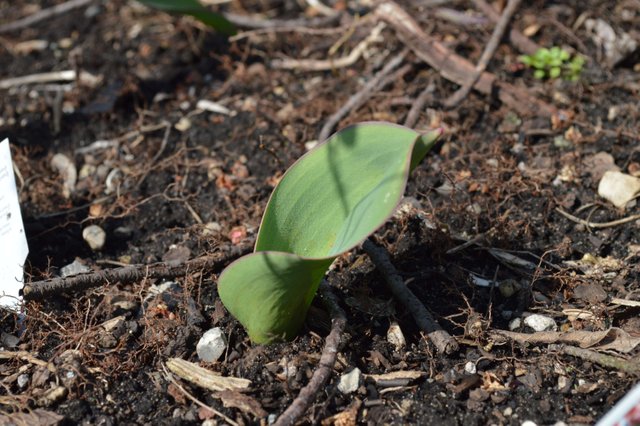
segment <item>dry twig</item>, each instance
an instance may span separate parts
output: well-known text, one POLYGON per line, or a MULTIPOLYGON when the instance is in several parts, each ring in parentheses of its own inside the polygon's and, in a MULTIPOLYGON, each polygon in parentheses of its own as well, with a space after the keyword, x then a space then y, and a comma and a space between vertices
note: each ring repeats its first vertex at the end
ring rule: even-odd
POLYGON ((228 423, 234 426, 240 425, 232 419, 227 416, 219 411, 205 404, 199 400, 190 393, 173 378, 172 374, 168 371, 164 365, 162 367, 166 378, 179 390, 189 399, 196 404, 201 407, 211 411, 213 413, 223 419, 228 423))
POLYGON ((361 41, 348 55, 335 59, 318 60, 312 59, 279 59, 272 61, 271 66, 277 69, 301 69, 307 71, 326 71, 349 66, 353 64, 359 59, 372 42, 380 41, 380 37, 382 30, 387 26, 383 23, 379 23, 364 40, 361 41))
POLYGON ((431 83, 421 92, 412 104, 410 109, 404 122, 404 125, 410 128, 414 127, 417 122, 419 118, 420 113, 428 102, 433 99, 433 93, 435 89, 435 85, 431 83))
POLYGON ((504 10, 500 19, 495 27, 490 39, 485 48, 478 63, 475 68, 469 80, 444 102, 445 106, 451 108, 456 106, 465 99, 482 74, 486 69, 494 54, 514 13, 522 0, 509 0, 507 5, 504 10))
POLYGON ((635 221, 640 219, 640 214, 633 215, 613 221, 601 223, 593 222, 588 221, 574 216, 560 208, 556 207, 556 211, 570 220, 583 225, 589 228, 600 229, 605 228, 612 227, 635 221))
POLYGON ((23 292, 25 299, 32 300, 40 300, 50 295, 65 292, 83 290, 115 282, 128 283, 150 278, 172 278, 185 275, 191 272, 200 270, 213 271, 226 264, 231 260, 249 252, 252 247, 251 243, 246 245, 226 247, 219 252, 212 255, 202 257, 177 264, 163 262, 147 265, 134 265, 79 274, 66 277, 61 277, 27 283, 24 287, 23 292))
POLYGON ((406 49, 387 62, 381 71, 364 85, 360 91, 355 94, 336 112, 327 120, 320 131, 318 139, 322 141, 328 138, 339 121, 351 111, 361 106, 372 96, 376 89, 385 79, 388 74, 389 74, 402 63, 408 51, 406 49))
POLYGON ((332 321, 331 330, 325 341, 325 346, 322 353, 318 367, 314 372, 310 382, 302 389, 297 397, 275 422, 275 426, 288 426, 297 423, 307 410, 318 392, 322 390, 332 372, 341 340, 342 333, 346 324, 346 317, 344 311, 341 309, 335 296, 326 282, 323 282, 320 287, 320 291, 323 299, 329 311, 332 321))
POLYGON ((63 71, 57 71, 33 74, 24 76, 4 79, 0 81, 0 89, 8 89, 17 86, 41 83, 49 83, 59 81, 78 81, 89 86, 93 87, 99 84, 102 80, 102 76, 96 76, 85 71, 81 71, 78 73, 74 70, 65 70, 63 71))
POLYGON ((33 14, 12 22, 6 24, 0 25, 0 34, 22 29, 39 22, 56 16, 77 8, 87 5, 93 2, 95 0, 71 0, 46 9, 41 10, 33 14))
MULTIPOLYGON (((468 81, 474 70, 474 66, 466 60, 448 49, 444 45, 425 33, 413 18, 392 0, 386 0, 376 8, 375 13, 378 17, 392 25, 396 30, 399 37, 404 44, 412 49, 417 56, 434 68, 445 78, 458 84, 462 85, 468 81)), ((536 115, 551 116, 558 111, 555 107, 534 97, 525 89, 498 80, 496 76, 488 72, 483 72, 474 86, 475 89, 486 95, 496 95, 498 99, 522 115, 536 115)))
MULTIPOLYGON (((514 28, 512 28, 509 33, 510 41, 520 52, 530 55, 534 53, 541 47, 532 41, 514 28)), ((475 6, 491 20, 496 23, 500 20, 500 14, 485 0, 472 0, 475 6)))
POLYGON ((640 362, 637 360, 630 360, 600 353, 590 350, 568 345, 550 345, 549 349, 555 349, 565 354, 583 359, 600 365, 604 367, 612 368, 618 370, 631 374, 638 375, 640 374, 640 362))
POLYGON ((439 352, 446 354, 452 353, 458 350, 458 344, 455 339, 442 329, 425 307, 405 284, 400 276, 391 262, 385 249, 376 245, 370 240, 366 240, 363 244, 363 248, 373 262, 383 275, 391 291, 396 299, 410 312, 420 329, 427 334, 429 338, 435 345, 439 352))

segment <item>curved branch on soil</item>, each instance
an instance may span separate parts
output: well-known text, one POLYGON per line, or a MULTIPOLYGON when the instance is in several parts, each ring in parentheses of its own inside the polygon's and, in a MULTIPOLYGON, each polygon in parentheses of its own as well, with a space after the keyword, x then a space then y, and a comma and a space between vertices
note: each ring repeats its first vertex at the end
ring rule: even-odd
POLYGON ((572 221, 583 225, 590 228, 599 229, 617 226, 634 221, 640 219, 640 214, 633 215, 613 221, 601 223, 593 222, 588 221, 574 216, 560 208, 556 207, 556 211, 568 219, 572 221))
POLYGON ((357 45, 348 55, 338 58, 332 58, 323 60, 307 59, 293 59, 289 58, 283 59, 276 59, 271 62, 271 66, 277 69, 301 69, 307 71, 327 71, 345 67, 355 64, 365 52, 371 44, 377 41, 381 41, 380 37, 382 30, 387 26, 383 23, 379 23, 366 38, 357 45))
POLYGON ((332 321, 331 331, 326 339, 325 344, 318 367, 314 372, 312 377, 308 384, 302 389, 297 397, 275 422, 274 426, 289 426, 297 423, 307 410, 318 393, 322 390, 330 376, 333 369, 341 340, 342 333, 346 324, 346 317, 330 287, 325 281, 320 285, 320 292, 326 306, 329 311, 332 321))
POLYGON ((449 354, 458 350, 458 344, 456 340, 444 330, 439 325, 422 303, 404 283, 402 279, 393 265, 386 250, 375 244, 370 240, 366 240, 363 244, 363 248, 373 262, 383 275, 391 291, 396 299, 410 312, 419 328, 425 333, 434 344, 440 353, 449 354))
POLYGON ((92 3, 95 0, 70 0, 46 9, 41 10, 33 14, 12 22, 0 26, 0 34, 26 28, 41 21, 51 18, 69 11, 92 3))
POLYGON ((250 252, 252 248, 251 244, 239 246, 224 247, 221 251, 211 255, 198 258, 175 264, 168 262, 162 262, 146 265, 134 265, 79 274, 66 277, 59 277, 46 280, 30 282, 24 285, 23 295, 26 300, 41 300, 54 294, 82 290, 117 282, 124 283, 132 283, 143 279, 172 278, 186 275, 191 272, 200 270, 213 271, 226 265, 231 260, 250 252))
POLYGON ((555 349, 567 355, 573 356, 588 361, 593 362, 601 366, 618 370, 631 374, 640 375, 640 361, 626 359, 600 353, 590 350, 568 345, 550 345, 548 349, 555 349))

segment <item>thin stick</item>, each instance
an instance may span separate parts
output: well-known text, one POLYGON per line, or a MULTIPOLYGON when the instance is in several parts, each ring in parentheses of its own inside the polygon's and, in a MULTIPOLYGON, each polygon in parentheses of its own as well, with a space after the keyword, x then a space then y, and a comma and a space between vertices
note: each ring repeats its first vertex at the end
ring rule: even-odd
POLYGON ((421 92, 413 103, 409 111, 405 120, 404 125, 410 128, 414 127, 418 120, 421 112, 425 106, 427 102, 431 100, 436 86, 431 83, 421 92))
MULTIPOLYGON (((514 28, 512 28, 509 33, 510 41, 520 52, 531 55, 535 53, 540 47, 539 45, 532 41, 514 28)), ((484 0, 472 0, 475 6, 491 20, 496 23, 500 20, 500 16, 496 10, 488 3, 484 0)))
POLYGON ((382 31, 386 26, 384 23, 380 23, 374 28, 368 36, 357 45, 348 55, 335 59, 320 60, 310 59, 276 59, 271 62, 271 66, 277 69, 301 69, 307 71, 326 71, 349 66, 353 64, 359 59, 369 46, 370 44, 380 40, 380 35, 382 31))
MULTIPOLYGON (((465 84, 473 73, 474 65, 465 59, 446 48, 442 43, 425 33, 415 20, 411 16, 392 0, 386 0, 375 9, 375 15, 393 26, 400 40, 407 46, 422 60, 434 68, 445 78, 460 85, 465 84)), ((551 116, 559 111, 556 107, 538 99, 527 90, 499 80, 494 74, 484 71, 473 88, 486 95, 495 96, 502 102, 512 108, 521 115, 530 115, 551 116)))
POLYGON ((322 141, 328 138, 333 130, 340 120, 344 117, 351 111, 361 106, 374 94, 375 90, 387 75, 400 65, 409 51, 405 48, 403 51, 386 63, 381 71, 364 85, 360 91, 355 94, 336 112, 327 120, 320 131, 318 139, 322 141))
POLYGON ((163 370, 168 380, 175 386, 188 398, 193 402, 199 406, 203 408, 208 409, 216 415, 220 417, 230 424, 234 426, 240 425, 232 419, 227 416, 219 411, 205 404, 196 398, 187 391, 173 378, 172 374, 168 371, 164 365, 162 365, 163 370))
POLYGON ((136 265, 78 274, 67 277, 59 277, 41 281, 37 281, 25 284, 23 291, 24 299, 33 300, 41 300, 53 294, 82 290, 116 282, 127 283, 135 282, 147 278, 175 278, 196 270, 202 270, 213 271, 228 263, 232 259, 236 258, 250 251, 252 246, 248 244, 246 245, 226 247, 218 253, 194 259, 178 264, 173 264, 166 262, 162 262, 146 265, 136 265))
POLYGON ((601 223, 587 221, 572 215, 569 213, 558 207, 556 207, 556 211, 570 220, 588 227, 590 228, 599 229, 617 226, 634 221, 640 219, 640 214, 633 215, 613 221, 601 223))
POLYGON ((92 3, 95 0, 71 0, 64 3, 45 9, 39 11, 33 14, 12 22, 0 26, 0 34, 25 28, 39 22, 67 12, 75 8, 78 8, 92 3))
POLYGON ((274 426, 289 426, 297 423, 307 410, 318 393, 324 388, 325 384, 330 376, 334 366, 343 331, 346 324, 346 317, 330 287, 326 282, 322 282, 320 289, 321 295, 332 319, 332 323, 331 330, 325 341, 325 343, 318 367, 314 372, 312 377, 308 384, 302 389, 296 398, 277 420, 274 426))
POLYGON ((458 344, 455 339, 439 326, 439 325, 421 302, 405 284, 393 265, 386 250, 376 245, 370 240, 366 240, 363 244, 363 248, 373 262, 383 275, 388 286, 396 299, 410 312, 420 329, 427 334, 440 353, 449 354, 458 350, 458 344))
POLYGON ((449 108, 453 108, 465 99, 482 74, 486 69, 502 39, 506 29, 513 15, 520 4, 521 0, 509 0, 507 5, 504 10, 500 19, 496 25, 492 34, 475 68, 474 72, 468 81, 444 102, 444 105, 449 108))
POLYGON ((57 71, 33 74, 24 76, 4 79, 0 81, 0 89, 8 89, 17 86, 41 83, 49 83, 57 81, 75 81, 77 80, 92 87, 98 85, 103 78, 100 76, 96 76, 85 71, 80 71, 79 75, 75 70, 64 70, 62 71, 57 71))
POLYGON ((556 349, 565 354, 583 359, 600 365, 604 367, 616 369, 627 373, 636 375, 640 374, 640 362, 633 360, 616 357, 600 353, 590 350, 568 345, 550 345, 548 349, 556 349))

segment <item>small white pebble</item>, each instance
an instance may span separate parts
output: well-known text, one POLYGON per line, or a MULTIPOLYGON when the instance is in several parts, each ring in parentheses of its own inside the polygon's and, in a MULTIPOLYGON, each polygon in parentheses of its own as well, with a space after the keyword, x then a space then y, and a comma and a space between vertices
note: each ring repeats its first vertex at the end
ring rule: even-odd
POLYGON ((525 325, 526 325, 538 332, 545 331, 557 331, 557 326, 555 322, 552 318, 543 315, 535 314, 527 317, 524 320, 525 325))
POLYGON ((477 371, 476 365, 474 362, 470 361, 465 364, 465 368, 464 369, 466 373, 471 374, 475 374, 477 371))
POLYGON ((96 225, 91 225, 82 230, 82 236, 89 246, 93 251, 98 251, 102 249, 106 241, 106 233, 103 229, 96 225))
POLYGON ((218 326, 205 332, 199 341, 196 347, 196 351, 199 359, 205 362, 212 362, 217 361, 224 352, 225 352, 227 345, 226 339, 222 331, 218 326))
POLYGON ((358 388, 360 383, 361 373, 360 369, 356 367, 350 372, 341 376, 338 386, 338 390, 344 394, 354 393, 358 388))
POLYGON ((517 317, 519 318, 514 318, 509 324, 509 328, 512 332, 513 331, 521 327, 522 322, 521 318, 517 317))
POLYGON ((406 340, 402 331, 398 323, 392 322, 389 327, 387 334, 387 341, 395 346, 397 351, 403 348, 406 344, 406 340))

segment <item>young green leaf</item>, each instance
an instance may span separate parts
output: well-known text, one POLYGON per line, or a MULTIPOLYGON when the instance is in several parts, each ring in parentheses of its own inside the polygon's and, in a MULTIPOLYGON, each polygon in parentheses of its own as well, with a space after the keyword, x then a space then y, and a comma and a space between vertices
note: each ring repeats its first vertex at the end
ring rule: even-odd
POLYGON ((203 6, 196 0, 137 0, 147 6, 169 13, 189 15, 202 22, 206 25, 226 35, 231 35, 235 34, 235 27, 223 16, 217 13, 212 12, 203 6))
POLYGON ((261 223, 254 253, 243 257, 228 266, 219 278, 218 292, 228 311, 243 324, 252 340, 257 343, 269 343, 293 338, 303 324, 308 308, 327 269, 336 257, 356 246, 382 225, 393 212, 404 192, 409 173, 435 143, 440 131, 423 134, 404 127, 378 121, 351 126, 342 130, 298 160, 285 174, 271 196, 261 223))

